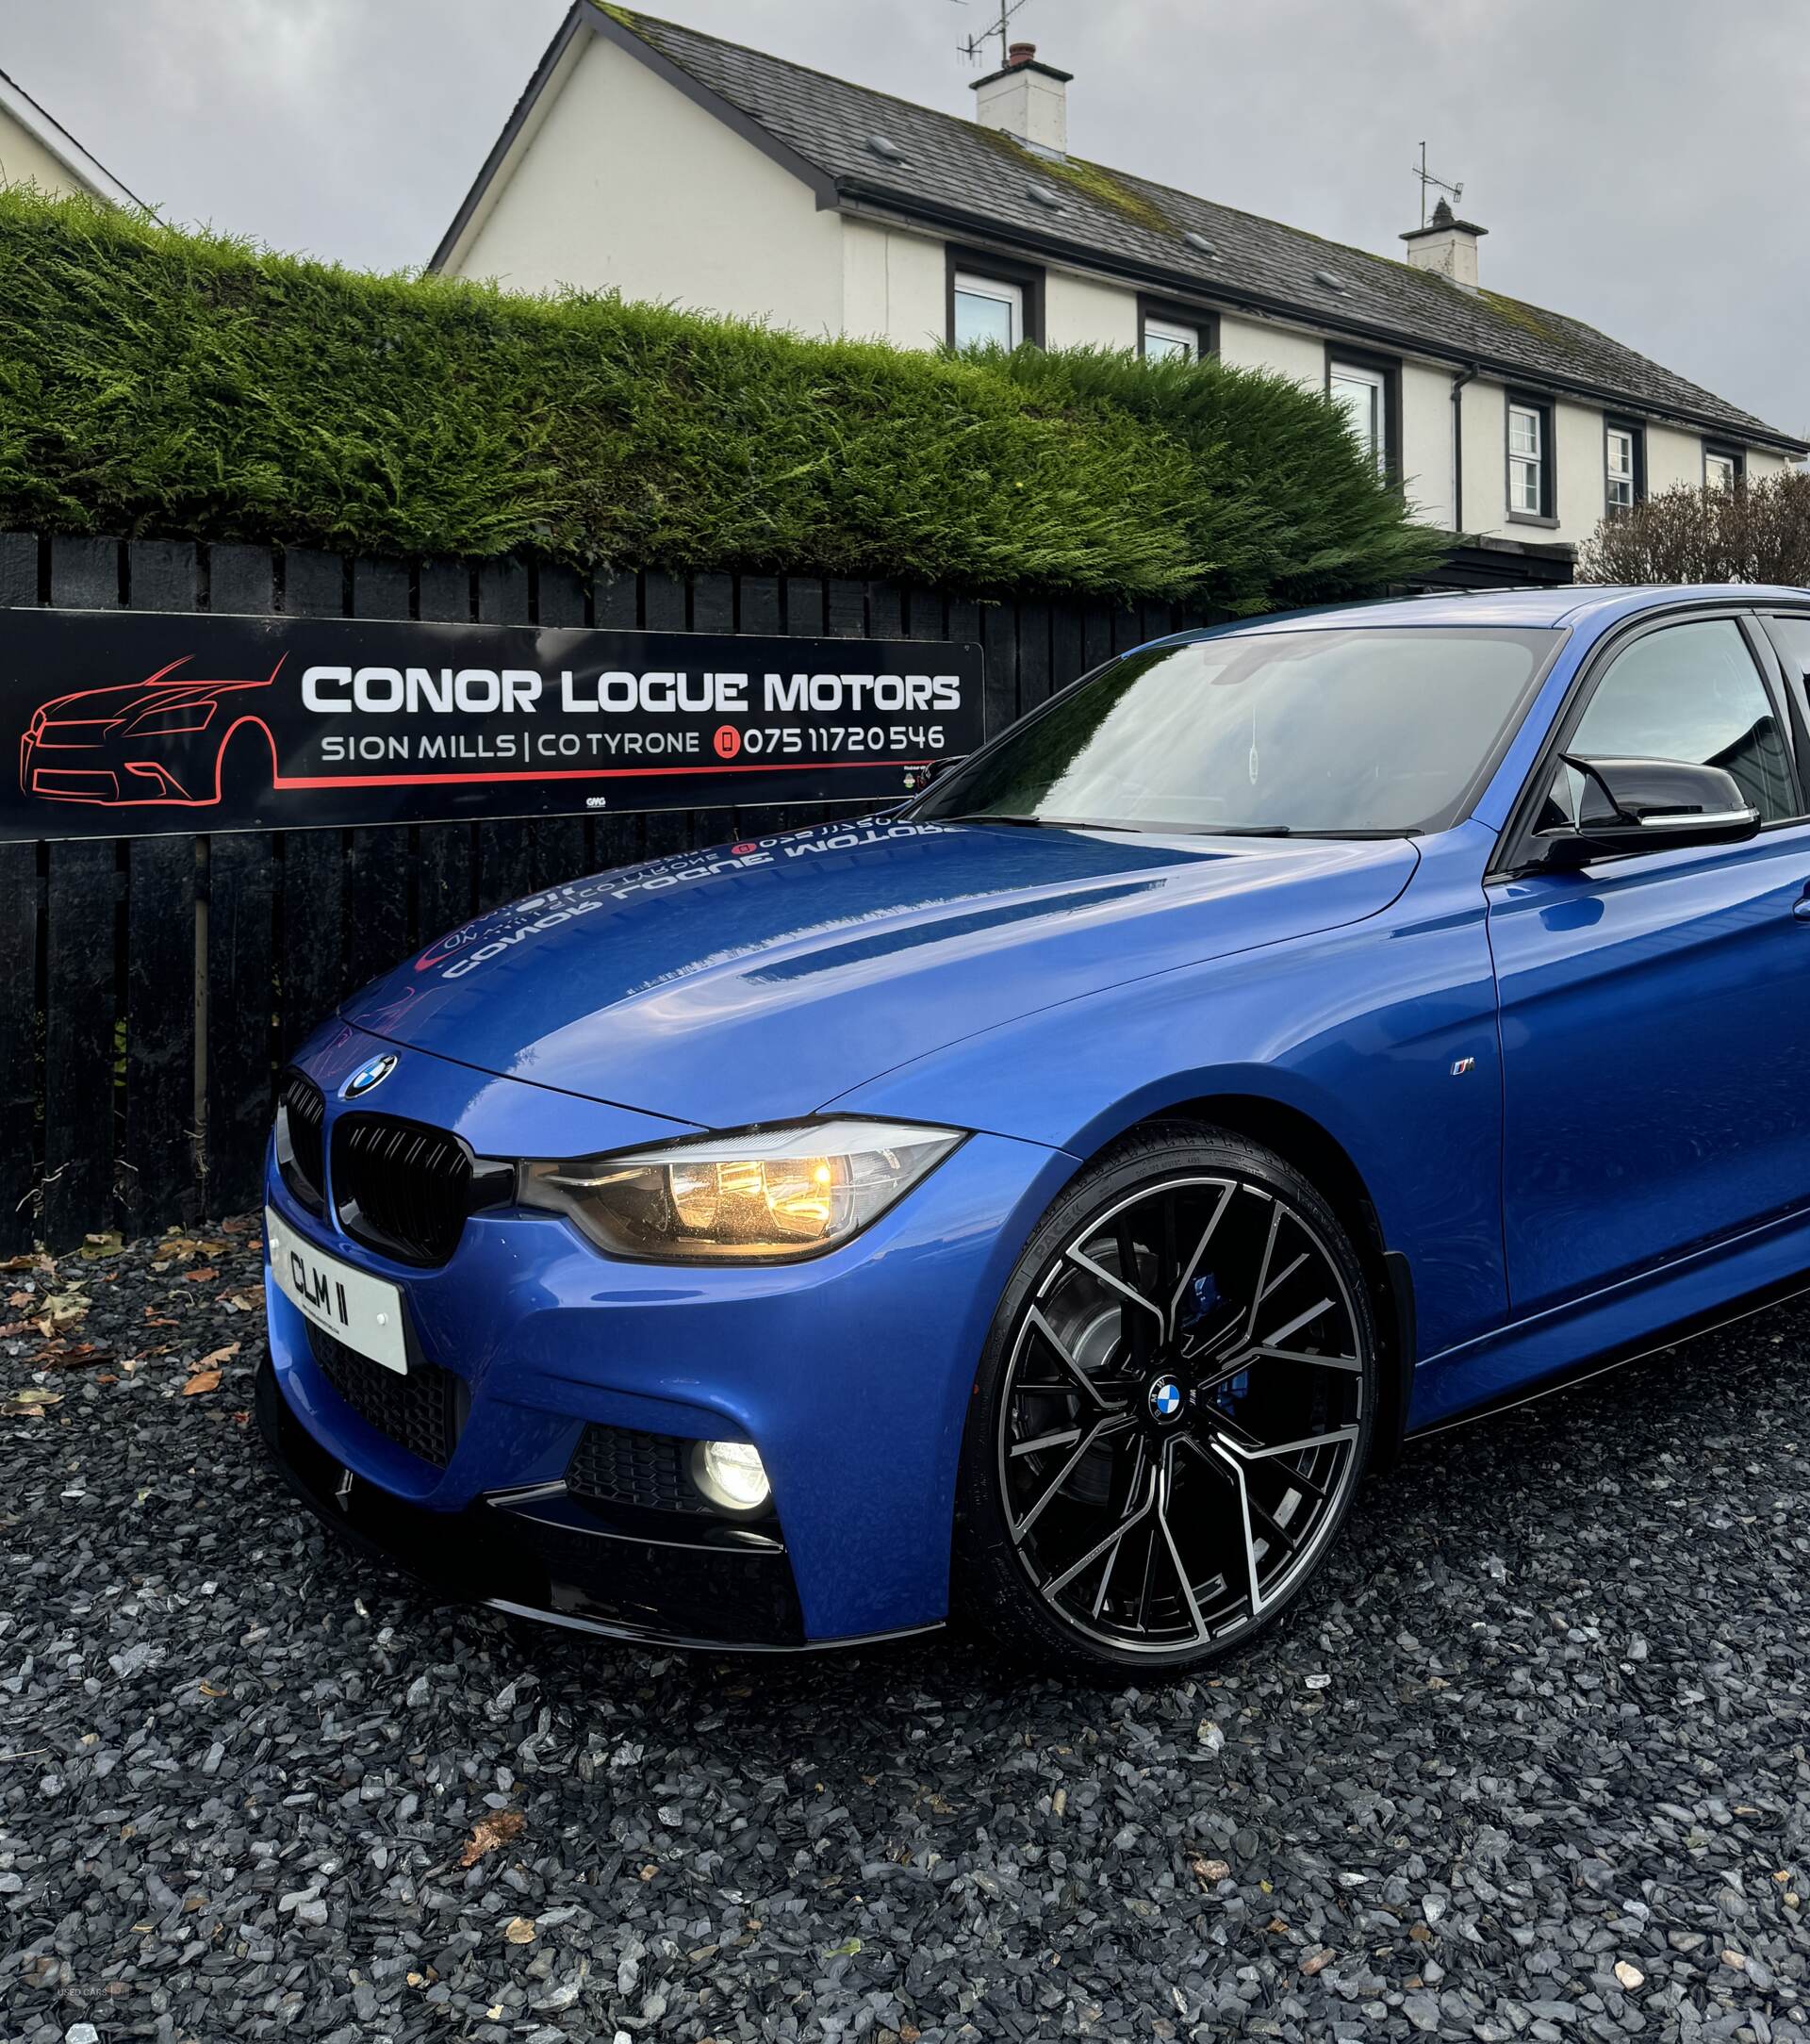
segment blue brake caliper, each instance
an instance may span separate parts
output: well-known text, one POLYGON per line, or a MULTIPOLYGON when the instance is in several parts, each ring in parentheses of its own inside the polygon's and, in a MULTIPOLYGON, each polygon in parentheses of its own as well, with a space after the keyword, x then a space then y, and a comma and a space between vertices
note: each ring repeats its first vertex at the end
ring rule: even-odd
MULTIPOLYGON (((1189 1289, 1189 1305, 1182 1321, 1182 1331, 1191 1333, 1203 1329, 1222 1302, 1216 1278, 1210 1272, 1193 1278, 1189 1289)), ((1221 1411, 1230 1417, 1237 1402, 1245 1395, 1249 1383, 1249 1371, 1244 1371, 1217 1387, 1213 1401, 1221 1411)))

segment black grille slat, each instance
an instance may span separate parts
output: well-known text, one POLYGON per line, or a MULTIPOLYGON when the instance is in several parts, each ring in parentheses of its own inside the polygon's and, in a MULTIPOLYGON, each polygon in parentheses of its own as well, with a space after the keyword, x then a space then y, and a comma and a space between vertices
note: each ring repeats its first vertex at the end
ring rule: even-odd
POLYGON ((307 1334, 314 1360, 336 1393, 361 1419, 391 1442, 436 1468, 447 1468, 456 1444, 459 1413, 458 1380, 453 1374, 430 1363, 414 1363, 404 1376, 354 1351, 328 1332, 310 1323, 307 1334))
POLYGON ((708 1512, 711 1508, 690 1475, 690 1441, 591 1423, 585 1426, 567 1470, 566 1482, 573 1495, 600 1505, 674 1512, 708 1512))
POLYGON ((295 1199, 311 1212, 323 1212, 325 1182, 323 1135, 325 1102, 320 1088, 299 1071, 286 1073, 279 1086, 278 1163, 285 1183, 295 1199))
POLYGON ((334 1196, 340 1223, 354 1238, 401 1261, 426 1265, 443 1264, 456 1248, 471 1201, 471 1163, 463 1146, 447 1133, 391 1117, 354 1114, 342 1116, 335 1128, 333 1156, 334 1196))

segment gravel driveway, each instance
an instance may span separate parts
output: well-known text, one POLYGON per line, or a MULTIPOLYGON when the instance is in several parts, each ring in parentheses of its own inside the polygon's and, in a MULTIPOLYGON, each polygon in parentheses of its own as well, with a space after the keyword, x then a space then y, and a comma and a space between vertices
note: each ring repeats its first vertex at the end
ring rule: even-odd
POLYGON ((247 1420, 261 1328, 255 1224, 241 1222, 0 1275, 0 2038, 13 2040, 582 2039, 1214 2037, 1810 2037, 1810 1311, 1788 1309, 1509 1418, 1427 1443, 1362 1497, 1329 1578, 1275 1639, 1205 1683, 1107 1696, 1019 1680, 946 1637, 854 1657, 730 1661, 634 1653, 433 1607, 403 1580, 351 1561, 286 1500, 247 1420))

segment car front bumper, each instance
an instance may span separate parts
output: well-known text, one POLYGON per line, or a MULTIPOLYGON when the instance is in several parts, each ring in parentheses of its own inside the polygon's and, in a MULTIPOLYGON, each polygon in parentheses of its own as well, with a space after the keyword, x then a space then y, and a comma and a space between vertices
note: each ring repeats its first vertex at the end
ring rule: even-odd
MULTIPOLYGON (((449 1261, 428 1271, 394 1263, 347 1236, 336 1221, 330 1182, 321 1212, 307 1212, 271 1165, 266 1195, 281 1222, 331 1254, 401 1286, 417 1355, 449 1378, 444 1466, 411 1450, 387 1379, 368 1399, 266 1273, 272 1356, 258 1392, 259 1425, 288 1481, 327 1524, 457 1598, 485 1601, 626 1639, 766 1649, 848 1642, 930 1626, 945 1618, 957 1457, 976 1368, 996 1305, 1025 1238, 1074 1166, 1065 1154, 1009 1139, 976 1134, 856 1241, 817 1260, 782 1267, 650 1265, 602 1257, 559 1217, 503 1209, 471 1215, 449 1261), (575 1458, 600 1438, 632 1455, 707 1439, 745 1439, 758 1447, 773 1486, 773 1516, 755 1523, 587 1494, 575 1458)), ((550 1126, 573 1155, 645 1140, 648 1118, 400 1048, 384 1110, 461 1134, 480 1155, 546 1155, 550 1126)), ((297 1061, 326 1096, 328 1155, 343 1080, 385 1043, 337 1024, 297 1061)))

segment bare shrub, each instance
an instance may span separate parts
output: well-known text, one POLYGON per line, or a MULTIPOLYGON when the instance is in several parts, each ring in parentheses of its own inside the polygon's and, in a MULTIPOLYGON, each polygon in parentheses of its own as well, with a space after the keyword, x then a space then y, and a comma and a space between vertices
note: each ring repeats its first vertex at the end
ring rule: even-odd
POLYGON ((1609 515, 1579 551, 1575 571, 1579 583, 1612 584, 1759 583, 1810 585, 1810 470, 1789 470, 1732 489, 1678 486, 1628 511, 1609 515))

